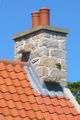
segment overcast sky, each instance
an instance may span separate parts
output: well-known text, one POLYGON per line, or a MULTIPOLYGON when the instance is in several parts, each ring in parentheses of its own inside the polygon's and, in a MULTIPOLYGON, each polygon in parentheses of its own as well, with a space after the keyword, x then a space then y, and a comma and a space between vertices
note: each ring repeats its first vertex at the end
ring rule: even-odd
POLYGON ((67 40, 67 58, 68 78, 67 76, 68 81, 79 81, 80 79, 80 0, 0 0, 0 59, 4 59, 13 60, 14 58, 14 47, 15 43, 11 38, 14 34, 31 28, 31 13, 33 10, 37 10, 41 8, 42 7, 46 7, 50 8, 51 12, 51 25, 63 28, 68 28, 69 30, 69 34, 67 40))

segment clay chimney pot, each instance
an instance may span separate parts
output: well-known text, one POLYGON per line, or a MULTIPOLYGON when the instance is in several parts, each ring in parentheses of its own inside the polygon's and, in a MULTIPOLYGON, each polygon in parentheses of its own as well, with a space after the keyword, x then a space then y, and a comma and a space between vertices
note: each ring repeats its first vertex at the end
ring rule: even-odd
POLYGON ((32 27, 36 27, 40 25, 40 16, 39 12, 33 12, 32 15, 32 27))
POLYGON ((50 10, 47 8, 43 8, 38 11, 32 13, 32 25, 33 29, 35 27, 41 26, 45 26, 50 25, 50 12, 49 14, 50 10))
POLYGON ((50 13, 49 15, 50 10, 47 8, 43 8, 41 9, 40 10, 40 25, 43 26, 50 25, 50 13))

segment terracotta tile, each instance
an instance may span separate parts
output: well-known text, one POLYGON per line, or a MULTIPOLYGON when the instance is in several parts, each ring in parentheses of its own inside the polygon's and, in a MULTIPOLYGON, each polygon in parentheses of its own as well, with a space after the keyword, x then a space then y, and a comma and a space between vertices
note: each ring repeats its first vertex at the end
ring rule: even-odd
MULTIPOLYGON (((75 120, 73 115, 71 114, 67 115, 66 114, 66 118, 69 120, 75 120)), ((79 119, 78 118, 78 120, 79 120, 79 119)))
POLYGON ((31 87, 32 89, 31 83, 27 80, 28 81, 24 80, 26 82, 26 86, 29 87, 31 87))
POLYGON ((51 101, 49 97, 44 97, 43 99, 45 104, 47 105, 51 105, 51 101))
POLYGON ((4 99, 0 99, 0 107, 6 107, 7 105, 4 99))
POLYGON ((6 68, 3 62, 0 62, 0 71, 3 70, 7 69, 6 68))
POLYGON ((0 77, 0 85, 4 84, 4 78, 2 77, 0 77))
POLYGON ((38 104, 43 104, 44 102, 41 96, 37 96, 39 97, 35 97, 38 104))
POLYGON ((80 111, 76 111, 78 112, 78 116, 80 116, 80 111))
POLYGON ((19 110, 24 108, 21 102, 19 101, 14 103, 16 104, 15 105, 18 110, 19 108, 19 110))
POLYGON ((72 114, 74 115, 78 115, 78 112, 74 109, 76 108, 69 108, 72 114))
MULTIPOLYGON (((35 118, 32 120, 40 120, 36 118, 35 118)), ((46 119, 41 119, 44 120, 46 119)))
POLYGON ((7 100, 13 99, 11 98, 11 94, 8 92, 7 92, 2 95, 4 95, 4 99, 7 100))
POLYGON ((36 90, 35 92, 34 90, 33 95, 36 97, 40 96, 40 92, 39 94, 36 90))
POLYGON ((15 117, 14 116, 14 120, 21 120, 23 119, 19 116, 15 117))
POLYGON ((15 87, 11 85, 12 86, 8 86, 9 92, 12 93, 16 93, 16 88, 15 87))
POLYGON ((26 79, 25 74, 22 72, 18 73, 17 74, 17 78, 20 80, 26 79))
POLYGON ((63 99, 68 99, 63 96, 57 96, 57 99, 60 99, 58 100, 63 99))
POLYGON ((13 95, 12 93, 12 100, 15 101, 20 101, 20 96, 18 94, 14 93, 13 95))
POLYGON ((47 106, 46 106, 49 112, 50 113, 54 113, 55 111, 53 106, 51 105, 47 106))
POLYGON ((43 114, 43 115, 45 119, 46 120, 52 120, 52 116, 48 113, 50 112, 46 112, 44 113, 43 114))
MULTIPOLYGON (((29 117, 25 117, 25 118, 22 119, 24 120, 30 120, 29 117)), ((34 119, 33 118, 33 120, 34 120, 34 119)), ((35 118, 35 120, 36 120, 36 119, 35 118)))
POLYGON ((8 89, 6 85, 4 84, 2 85, 0 85, 0 88, 1 92, 5 93, 6 91, 7 93, 8 89))
POLYGON ((66 115, 65 114, 61 114, 57 116, 59 117, 59 120, 67 120, 66 115))
POLYGON ((16 108, 14 108, 9 111, 11 111, 11 115, 14 117, 19 115, 18 112, 16 108))
POLYGON ((36 111, 35 114, 36 114, 36 118, 40 120, 42 120, 44 117, 42 113, 40 112, 42 111, 36 111))
POLYGON ((20 65, 18 64, 14 66, 16 67, 14 69, 16 73, 17 71, 17 73, 22 71, 22 69, 20 65))
POLYGON ((36 101, 35 97, 33 96, 35 95, 32 95, 28 96, 28 98, 30 103, 35 103, 36 101))
POLYGON ((5 116, 5 120, 13 120, 15 119, 11 116, 5 116))
POLYGON ((24 89, 21 87, 16 87, 17 94, 22 95, 20 94, 24 94, 24 89))
POLYGON ((29 86, 29 82, 28 82, 25 80, 21 81, 19 81, 22 87, 24 88, 29 86))
POLYGON ((79 117, 78 116, 74 116, 74 118, 75 120, 79 120, 79 117))
POLYGON ((5 78, 9 77, 9 75, 7 71, 5 70, 3 71, 1 71, 0 74, 3 78, 5 78))
POLYGON ((27 100, 27 96, 25 94, 21 94, 20 97, 21 102, 26 102, 27 100))
POLYGON ((9 78, 8 78, 4 79, 4 80, 7 86, 8 85, 12 85, 12 80, 9 78))
POLYGON ((0 93, 0 99, 4 98, 3 97, 3 95, 1 91, 0 93))
POLYGON ((28 94, 28 96, 33 94, 33 92, 31 88, 30 87, 26 87, 25 89, 24 87, 24 91, 27 96, 28 94))
POLYGON ((71 104, 70 100, 66 100, 68 108, 69 107, 74 107, 72 103, 71 104))
POLYGON ((8 107, 4 107, 3 109, 2 107, 2 113, 6 116, 10 115, 10 112, 8 107))
POLYGON ((58 106, 59 104, 57 97, 53 97, 52 99, 51 97, 51 101, 54 106, 58 106))
POLYGON ((0 114, 2 114, 2 107, 0 107, 0 114))
POLYGON ((4 116, 2 109, 4 108, 0 107, 0 114, 3 114, 4 116))
POLYGON ((74 116, 75 120, 79 120, 80 119, 80 115, 76 115, 78 116, 74 116))
POLYGON ((70 107, 63 107, 62 109, 65 114, 70 114, 71 112, 69 108, 70 107))
POLYGON ((1 113, 0 116, 0 120, 5 120, 5 118, 1 113))
POLYGON ((34 119, 36 116, 34 111, 32 110, 31 110, 27 111, 27 112, 30 119, 34 119))
POLYGON ((28 111, 25 111, 24 109, 20 109, 22 110, 19 110, 19 114, 21 118, 22 116, 22 119, 28 116, 28 111))
POLYGON ((27 110, 31 110, 32 109, 32 105, 28 102, 24 102, 26 103, 23 103, 24 109, 27 110))
POLYGON ((16 107, 14 102, 12 101, 14 100, 8 100, 10 101, 6 101, 9 108, 15 108, 16 107))
POLYGON ((20 83, 21 82, 17 79, 14 79, 13 82, 14 86, 17 87, 21 86, 20 83))
POLYGON ((17 79, 17 75, 14 71, 9 73, 9 77, 12 79, 17 79))
POLYGON ((62 107, 60 106, 56 106, 55 108, 55 112, 59 114, 62 114, 63 112, 62 107))
POLYGON ((42 105, 38 105, 41 111, 43 112, 47 112, 48 110, 45 104, 40 104, 42 105))
POLYGON ((52 114, 50 114, 53 120, 61 120, 58 118, 58 114, 56 113, 52 114))
POLYGON ((58 100, 60 105, 63 107, 67 106, 67 103, 65 99, 63 98, 64 99, 60 99, 58 100))
POLYGON ((37 111, 41 110, 40 109, 38 104, 37 103, 33 103, 32 105, 31 103, 32 110, 37 111))
POLYGON ((6 66, 7 71, 10 71, 8 72, 14 71, 14 67, 10 64, 6 66))
POLYGON ((78 116, 78 120, 80 119, 80 113, 78 116))
POLYGON ((13 60, 15 61, 10 61, 10 63, 14 66, 16 66, 18 63, 19 65, 23 63, 22 62, 18 60, 13 60))

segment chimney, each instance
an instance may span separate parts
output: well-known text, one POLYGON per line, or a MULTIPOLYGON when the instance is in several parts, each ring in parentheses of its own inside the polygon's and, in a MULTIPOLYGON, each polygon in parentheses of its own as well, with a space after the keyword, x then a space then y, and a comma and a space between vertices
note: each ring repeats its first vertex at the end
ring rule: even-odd
POLYGON ((40 11, 34 12, 32 14, 32 28, 40 26, 45 26, 50 25, 50 10, 47 8, 43 8, 39 10, 40 11))
POLYGON ((39 26, 40 24, 40 17, 39 12, 33 12, 32 15, 32 26, 33 28, 39 26))
POLYGON ((43 8, 41 9, 40 10, 40 25, 43 26, 50 25, 50 15, 49 11, 51 11, 47 8, 43 8))

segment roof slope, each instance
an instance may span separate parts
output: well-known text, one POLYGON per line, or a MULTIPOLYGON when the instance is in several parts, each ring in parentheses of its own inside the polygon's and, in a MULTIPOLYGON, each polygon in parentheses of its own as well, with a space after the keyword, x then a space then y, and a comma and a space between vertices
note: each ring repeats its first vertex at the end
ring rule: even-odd
POLYGON ((0 120, 80 120, 80 114, 76 111, 74 107, 70 102, 70 100, 63 97, 57 97, 43 96, 39 94, 35 91, 33 89, 28 79, 27 75, 24 70, 23 65, 24 67, 24 64, 19 62, 9 62, 1 61, 0 64, 0 120))

